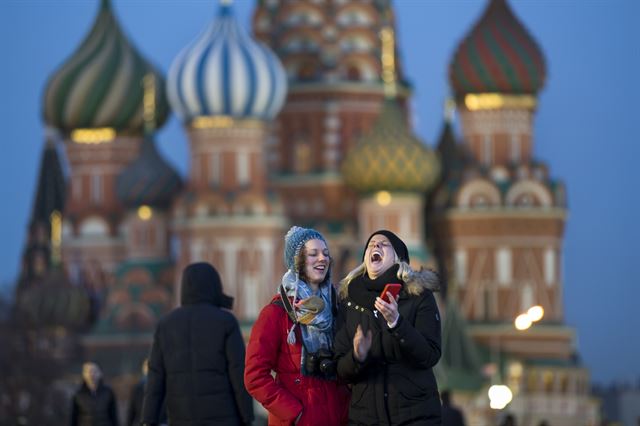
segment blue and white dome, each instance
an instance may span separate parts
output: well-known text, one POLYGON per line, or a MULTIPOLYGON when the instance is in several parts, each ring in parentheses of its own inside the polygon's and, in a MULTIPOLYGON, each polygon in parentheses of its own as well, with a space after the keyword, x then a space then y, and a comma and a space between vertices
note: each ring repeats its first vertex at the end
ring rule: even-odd
POLYGON ((199 116, 226 116, 267 120, 273 119, 282 107, 287 91, 286 74, 278 58, 268 47, 252 39, 240 26, 234 18, 229 4, 221 4, 218 18, 194 41, 181 52, 174 61, 169 71, 167 89, 169 100, 173 109, 185 123, 199 116))

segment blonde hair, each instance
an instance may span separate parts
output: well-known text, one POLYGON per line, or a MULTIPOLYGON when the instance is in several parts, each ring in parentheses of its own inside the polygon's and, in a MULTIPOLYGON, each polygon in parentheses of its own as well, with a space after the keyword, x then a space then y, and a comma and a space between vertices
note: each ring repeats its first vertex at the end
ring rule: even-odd
MULTIPOLYGON (((399 265, 396 277, 407 284, 413 283, 416 279, 418 272, 414 271, 408 263, 400 259, 394 251, 395 258, 394 261, 394 265, 399 265)), ((341 299, 346 299, 349 285, 353 279, 361 276, 367 273, 367 265, 363 262, 350 272, 340 282, 340 289, 338 293, 341 299)), ((407 293, 416 296, 420 294, 424 288, 420 286, 407 285, 407 293)))

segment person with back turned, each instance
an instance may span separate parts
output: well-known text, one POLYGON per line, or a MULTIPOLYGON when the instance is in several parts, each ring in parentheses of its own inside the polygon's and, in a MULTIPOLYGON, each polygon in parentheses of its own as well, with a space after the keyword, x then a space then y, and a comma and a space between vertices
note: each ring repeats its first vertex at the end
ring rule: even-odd
POLYGON ((223 293, 221 280, 218 273, 212 265, 202 262, 188 265, 182 274, 181 305, 162 319, 156 329, 149 362, 149 370, 144 399, 142 425, 158 425, 163 401, 165 401, 169 424, 173 426, 238 425, 251 424, 254 418, 252 400, 243 385, 245 348, 237 320, 227 309, 231 309, 233 299, 223 293))

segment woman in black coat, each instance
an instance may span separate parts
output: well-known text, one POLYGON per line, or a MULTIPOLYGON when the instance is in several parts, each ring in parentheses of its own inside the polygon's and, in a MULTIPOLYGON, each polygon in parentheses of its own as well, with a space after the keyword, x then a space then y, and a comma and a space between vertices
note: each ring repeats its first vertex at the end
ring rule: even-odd
POLYGON ((409 252, 403 241, 390 231, 380 230, 371 235, 365 247, 364 262, 342 281, 340 290, 342 323, 337 335, 335 345, 338 375, 353 386, 348 420, 352 425, 441 425, 441 408, 436 381, 432 369, 441 356, 441 328, 439 312, 432 291, 438 288, 438 276, 432 271, 413 271, 409 265, 409 252), (386 283, 401 283, 402 289, 398 298, 385 301, 379 297, 386 283))
POLYGON ((218 425, 231 426, 251 424, 254 419, 252 401, 243 384, 245 348, 238 323, 232 313, 222 308, 231 309, 232 298, 223 294, 221 281, 219 275, 212 265, 202 262, 189 265, 182 274, 181 306, 163 318, 157 326, 149 361, 149 370, 143 405, 143 425, 158 425, 164 399, 169 423, 173 426, 187 426, 218 425))

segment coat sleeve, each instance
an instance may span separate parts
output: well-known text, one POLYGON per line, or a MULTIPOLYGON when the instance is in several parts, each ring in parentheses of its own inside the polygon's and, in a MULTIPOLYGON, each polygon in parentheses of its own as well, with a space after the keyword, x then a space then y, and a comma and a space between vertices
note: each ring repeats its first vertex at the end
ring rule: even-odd
POLYGON ((111 425, 114 426, 119 426, 119 422, 117 410, 117 405, 115 395, 111 389, 109 389, 109 402, 108 413, 111 421, 111 425))
POLYGON ((254 419, 253 402, 244 385, 243 381, 245 353, 245 348, 238 323, 236 319, 232 317, 232 324, 226 339, 225 345, 228 373, 233 389, 236 403, 239 412, 242 418, 243 424, 247 425, 252 423, 254 419))
POLYGON ((269 303, 261 312, 252 330, 247 349, 245 368, 245 385, 250 394, 268 410, 271 414, 280 419, 292 423, 303 409, 302 403, 288 390, 276 381, 270 372, 276 370, 278 359, 280 355, 280 346, 287 336, 281 326, 286 319, 286 313, 282 308, 269 303))
POLYGON ((138 386, 136 384, 132 389, 127 410, 126 426, 134 426, 134 423, 136 415, 136 411, 135 402, 138 390, 138 386))
POLYGON ((337 360, 337 373, 340 378, 348 383, 355 383, 366 367, 367 360, 363 363, 356 360, 354 356, 353 343, 353 337, 349 332, 347 325, 347 313, 346 308, 341 307, 338 314, 337 329, 334 345, 334 349, 337 360))
POLYGON ((418 303, 415 324, 412 324, 401 316, 400 321, 395 328, 388 330, 396 340, 404 357, 410 362, 420 368, 430 368, 436 365, 440 358, 441 354, 441 325, 439 312, 433 295, 431 291, 425 289, 426 293, 418 303))
POLYGON ((165 377, 165 371, 162 347, 160 340, 162 323, 160 323, 155 331, 151 353, 149 359, 149 368, 146 385, 144 391, 144 395, 142 413, 142 423, 154 425, 158 423, 161 410, 165 396, 165 388, 166 384, 165 377))
POLYGON ((79 412, 77 404, 77 399, 75 394, 72 400, 71 414, 70 417, 70 426, 78 426, 78 416, 79 412))

